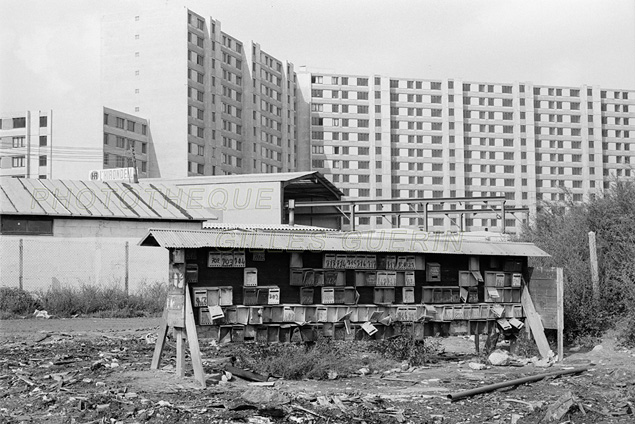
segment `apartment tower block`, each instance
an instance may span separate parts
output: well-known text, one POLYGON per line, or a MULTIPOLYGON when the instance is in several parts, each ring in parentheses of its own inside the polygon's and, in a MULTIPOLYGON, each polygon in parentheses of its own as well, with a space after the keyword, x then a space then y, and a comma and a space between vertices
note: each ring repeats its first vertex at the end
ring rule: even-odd
MULTIPOLYGON (((596 86, 562 87, 535 85, 528 83, 488 83, 447 79, 440 80, 395 78, 373 75, 347 75, 299 72, 300 87, 311 104, 300 117, 300 134, 310 138, 310 163, 304 165, 323 173, 349 197, 358 199, 505 196, 508 206, 529 207, 530 213, 535 213, 538 201, 564 200, 567 195, 574 201, 582 201, 605 190, 615 178, 632 177, 631 165, 635 151, 631 146, 635 140, 635 91, 602 89, 596 86)), ((365 228, 421 225, 421 217, 405 214, 402 218, 357 216, 356 228, 365 228)), ((467 230, 497 229, 500 216, 485 217, 480 213, 466 219, 467 230)), ((436 216, 431 219, 432 229, 457 228, 451 217, 436 216)), ((506 227, 513 231, 528 215, 507 216, 506 227)), ((382 205, 361 205, 360 210, 385 210, 382 205)), ((408 205, 392 205, 397 210, 407 211, 408 205)))
POLYGON ((102 21, 102 98, 105 105, 133 114, 140 114, 148 119, 152 130, 161 177, 180 178, 185 176, 264 172, 282 172, 295 170, 297 145, 296 128, 296 76, 293 65, 275 58, 253 42, 247 45, 221 30, 220 21, 207 19, 183 7, 162 6, 145 12, 105 16, 102 21))

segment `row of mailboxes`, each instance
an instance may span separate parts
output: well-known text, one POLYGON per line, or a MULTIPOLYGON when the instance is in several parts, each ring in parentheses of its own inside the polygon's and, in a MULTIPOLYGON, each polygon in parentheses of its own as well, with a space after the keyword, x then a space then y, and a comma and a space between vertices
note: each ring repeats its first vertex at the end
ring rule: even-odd
POLYGON ((351 269, 356 270, 369 269, 392 270, 421 270, 425 269, 425 263, 424 258, 420 255, 382 255, 378 257, 377 255, 355 254, 324 254, 323 263, 323 268, 340 269, 351 269))
POLYGON ((505 287, 499 287, 485 286, 485 296, 484 301, 490 303, 519 303, 521 300, 521 288, 505 287))
POLYGON ((228 306, 233 305, 233 290, 231 286, 220 286, 218 287, 199 288, 194 290, 194 307, 217 306, 228 306))
POLYGON ((320 269, 299 268, 290 270, 290 286, 346 286, 346 275, 345 271, 326 270, 320 269))
POLYGON ((453 287, 424 286, 422 289, 422 303, 478 303, 478 292, 476 287, 453 287))
POLYGON ((282 305, 244 306, 239 305, 231 307, 223 307, 221 312, 213 311, 213 307, 202 307, 198 309, 199 315, 199 325, 226 324, 252 324, 285 323, 328 322, 339 322, 343 321, 358 322, 372 321, 376 322, 389 317, 390 321, 416 321, 422 319, 426 316, 426 311, 434 310, 432 306, 421 305, 399 306, 359 305, 350 306, 324 305, 302 306, 303 305, 286 306, 282 305))
POLYGON ((521 304, 500 304, 482 305, 414 305, 392 306, 365 305, 347 306, 328 305, 305 306, 285 306, 281 305, 261 306, 207 307, 199 308, 199 325, 249 324, 253 325, 293 323, 302 325, 308 323, 369 322, 386 324, 396 322, 408 322, 470 320, 490 320, 504 318, 509 319, 514 318, 519 319, 524 317, 524 312, 521 304), (223 309, 220 311, 212 311, 212 309, 223 309))
POLYGON ((280 303, 280 288, 277 286, 259 286, 255 287, 243 287, 243 301, 244 305, 276 305, 280 303))
POLYGON ((485 271, 485 286, 502 287, 507 287, 520 288, 522 285, 522 274, 518 273, 503 272, 485 271))

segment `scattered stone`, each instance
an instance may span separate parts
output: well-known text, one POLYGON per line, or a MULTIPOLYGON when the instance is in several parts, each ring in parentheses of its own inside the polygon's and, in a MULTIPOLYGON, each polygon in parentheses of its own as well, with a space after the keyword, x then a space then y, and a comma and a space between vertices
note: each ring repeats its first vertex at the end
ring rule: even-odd
POLYGON ((554 402, 547 410, 546 414, 540 422, 541 423, 560 422, 560 419, 569 411, 572 406, 576 404, 575 399, 571 391, 567 391, 567 392, 554 402))
POLYGON ((536 361, 534 364, 536 367, 540 367, 545 368, 550 367, 554 364, 553 363, 549 358, 543 358, 541 359, 536 361))
POLYGON ((286 404, 290 402, 290 398, 283 394, 275 390, 270 390, 259 388, 251 388, 244 392, 241 396, 243 400, 252 404, 265 405, 279 405, 286 404))
POLYGON ((497 349, 489 355, 488 360, 492 365, 497 366, 504 366, 509 364, 510 359, 509 354, 505 351, 498 349, 497 349))
POLYGON ((370 373, 370 369, 366 367, 365 367, 358 369, 358 373, 361 375, 366 375, 370 373))
POLYGON ((476 370, 482 370, 487 369, 487 365, 480 363, 470 362, 468 365, 471 369, 476 370))

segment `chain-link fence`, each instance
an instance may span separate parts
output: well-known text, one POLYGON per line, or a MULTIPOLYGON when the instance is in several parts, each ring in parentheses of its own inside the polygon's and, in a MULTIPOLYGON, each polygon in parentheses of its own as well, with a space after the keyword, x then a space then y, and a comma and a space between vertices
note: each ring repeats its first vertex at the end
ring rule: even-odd
POLYGON ((28 291, 35 291, 64 286, 79 286, 83 284, 106 286, 117 285, 132 294, 143 284, 167 280, 168 266, 168 254, 166 248, 142 247, 136 245, 136 240, 93 238, 26 237, 0 237, 0 287, 18 287, 28 291))

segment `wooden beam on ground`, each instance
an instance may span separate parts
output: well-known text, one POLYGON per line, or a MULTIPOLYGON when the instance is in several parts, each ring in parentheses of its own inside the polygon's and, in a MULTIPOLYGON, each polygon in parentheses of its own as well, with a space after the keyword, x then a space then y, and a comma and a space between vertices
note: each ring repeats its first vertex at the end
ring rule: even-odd
POLYGON ((189 287, 186 287, 185 319, 185 330, 187 335, 194 375, 195 379, 200 382, 203 388, 206 388, 205 376, 202 361, 200 349, 193 312, 192 300, 191 297, 189 287))
POLYGON ((227 371, 234 375, 247 380, 252 381, 260 382, 264 382, 268 380, 268 376, 262 375, 235 367, 231 366, 226 366, 224 371, 227 371))
POLYGON ((540 316, 536 311, 528 289, 525 287, 522 292, 521 301, 526 317, 527 324, 530 328, 535 341, 541 356, 541 357, 545 358, 549 357, 550 348, 544 332, 544 328, 540 316))
POLYGON ((161 320, 161 323, 157 334, 157 338, 151 364, 151 369, 156 370, 158 368, 164 348, 168 330, 167 320, 168 314, 167 303, 161 320))

